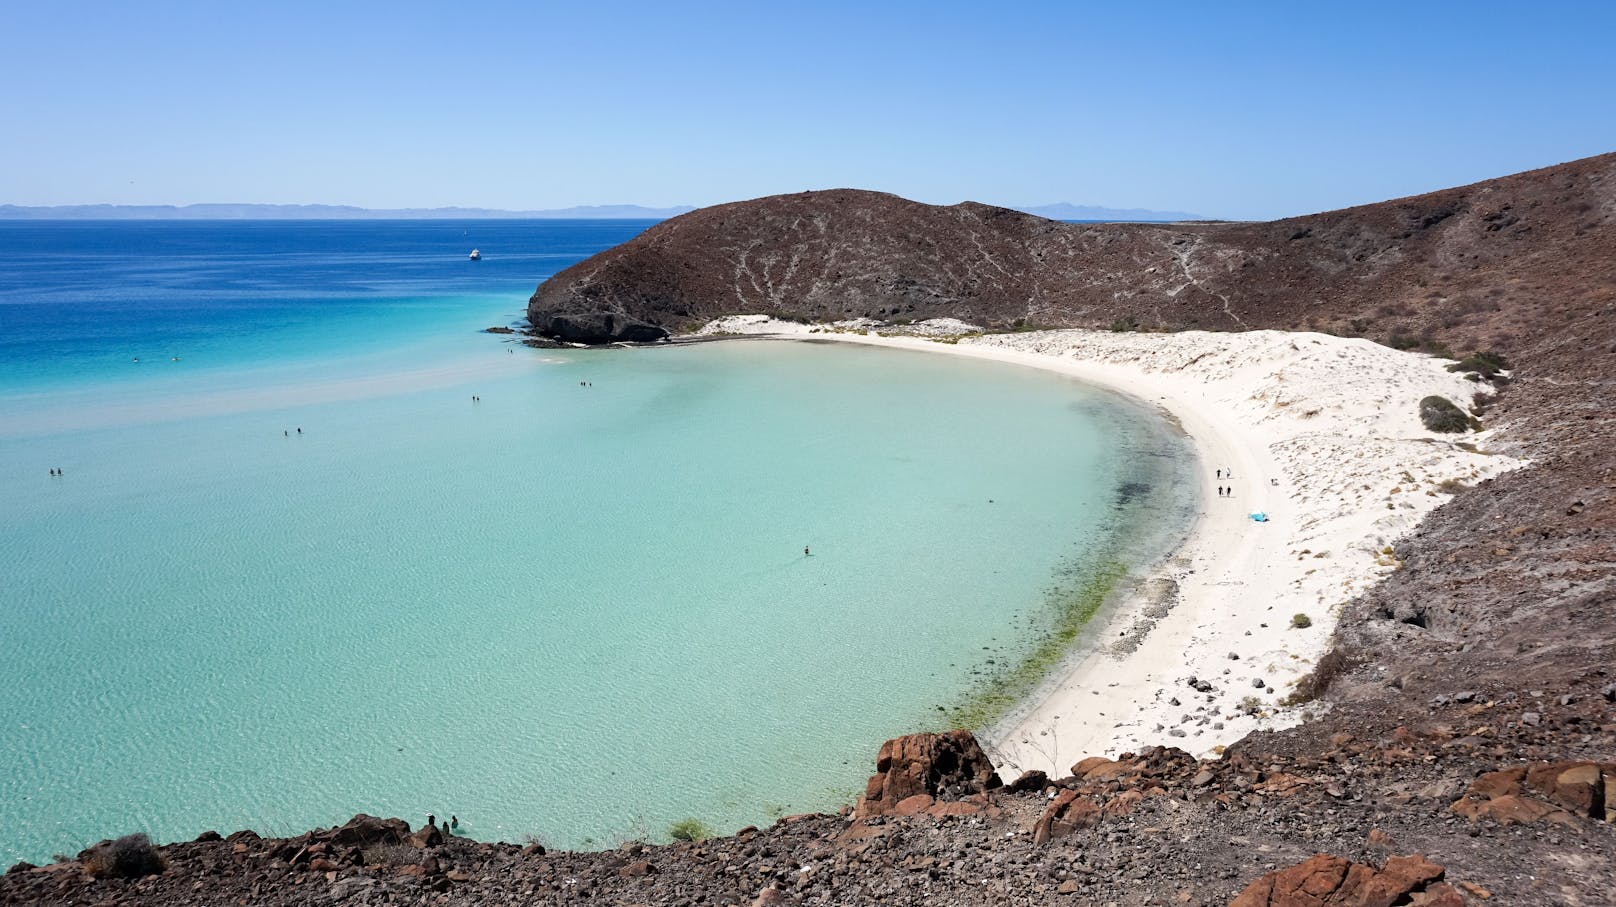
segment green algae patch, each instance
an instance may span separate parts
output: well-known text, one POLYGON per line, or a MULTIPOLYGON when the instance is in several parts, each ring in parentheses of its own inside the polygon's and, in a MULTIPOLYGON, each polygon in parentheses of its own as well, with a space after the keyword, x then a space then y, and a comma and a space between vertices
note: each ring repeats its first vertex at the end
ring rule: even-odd
POLYGON ((995 669, 961 703, 945 711, 947 728, 961 728, 979 731, 1001 717, 1028 696, 1040 681, 1068 655, 1084 629, 1117 589, 1128 573, 1126 565, 1116 560, 1106 560, 1094 569, 1074 591, 1056 594, 1051 625, 1019 660, 995 669))

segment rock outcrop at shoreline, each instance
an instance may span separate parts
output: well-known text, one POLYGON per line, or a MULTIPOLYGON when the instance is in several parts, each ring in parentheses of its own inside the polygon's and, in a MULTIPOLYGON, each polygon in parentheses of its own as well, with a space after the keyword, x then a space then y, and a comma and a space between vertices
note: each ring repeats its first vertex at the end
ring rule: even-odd
MULTIPOLYGON (((997 905, 1011 903, 1232 905, 1236 907, 1315 907, 1319 905, 1604 904, 1616 827, 1573 808, 1506 827, 1485 816, 1463 820, 1448 808, 1474 800, 1477 784, 1492 790, 1501 752, 1539 752, 1561 746, 1559 734, 1525 726, 1456 736, 1472 705, 1452 704, 1377 738, 1339 733, 1306 756, 1242 749, 1208 762, 1166 747, 1079 762, 1067 778, 1033 776, 1004 787, 963 769, 980 750, 969 733, 912 735, 883 745, 871 789, 955 788, 949 810, 795 815, 724 839, 656 846, 634 841, 604 852, 553 853, 540 846, 475 842, 403 821, 360 815, 341 826, 278 840, 244 831, 158 848, 162 871, 134 878, 94 878, 86 869, 95 847, 76 859, 44 867, 19 865, 0 878, 0 904, 217 904, 770 904, 997 905)), ((1557 710, 1557 719, 1588 729, 1578 750, 1608 749, 1616 740, 1605 707, 1583 698, 1557 710)), ((1567 797, 1587 772, 1581 765, 1503 767, 1503 775, 1540 776, 1567 797)))

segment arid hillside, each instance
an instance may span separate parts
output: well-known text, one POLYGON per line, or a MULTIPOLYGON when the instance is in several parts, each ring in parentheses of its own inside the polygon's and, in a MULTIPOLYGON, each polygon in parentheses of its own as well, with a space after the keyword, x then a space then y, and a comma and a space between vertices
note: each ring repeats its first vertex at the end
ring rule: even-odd
POLYGON ((1521 351, 1544 322, 1590 315, 1611 304, 1616 268, 1616 153, 1421 196, 1266 223, 1066 224, 972 202, 940 208, 870 191, 840 190, 771 197, 702 209, 659 224, 633 240, 563 271, 541 285, 528 306, 536 325, 549 313, 613 312, 678 332, 721 314, 762 313, 826 320, 857 316, 904 320, 951 316, 998 328, 1020 325, 1074 327, 1139 326, 1148 329, 1314 329, 1403 345, 1521 351))

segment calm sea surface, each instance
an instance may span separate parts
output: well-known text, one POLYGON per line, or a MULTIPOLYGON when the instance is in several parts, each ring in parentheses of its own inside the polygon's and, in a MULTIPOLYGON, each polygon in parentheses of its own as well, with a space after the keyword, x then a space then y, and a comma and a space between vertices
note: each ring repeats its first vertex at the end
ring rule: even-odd
POLYGON ((470 836, 581 847, 661 834, 672 821, 694 816, 725 832, 784 813, 839 807, 860 788, 883 738, 939 723, 939 708, 962 702, 1047 627, 1052 601, 1105 558, 1141 556, 1188 516, 1187 449, 1161 422, 1116 398, 1044 373, 947 357, 826 345, 744 342, 608 352, 531 350, 480 329, 517 321, 536 282, 584 256, 633 237, 645 222, 0 223, 0 863, 72 853, 102 837, 142 830, 163 841, 247 827, 284 835, 365 812, 409 818, 456 813, 470 836))

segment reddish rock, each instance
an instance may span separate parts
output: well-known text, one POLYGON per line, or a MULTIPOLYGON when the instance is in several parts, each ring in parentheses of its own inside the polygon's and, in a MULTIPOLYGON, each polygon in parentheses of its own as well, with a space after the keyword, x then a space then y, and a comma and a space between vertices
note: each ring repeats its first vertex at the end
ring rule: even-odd
POLYGON ((858 818, 892 813, 907 799, 922 795, 937 799, 956 799, 1000 787, 1002 783, 974 736, 969 731, 957 730, 941 734, 921 733, 888 740, 881 748, 877 761, 877 774, 871 777, 855 811, 858 818))
POLYGON ((789 897, 776 888, 772 886, 762 889, 752 903, 752 907, 780 907, 797 903, 794 899, 789 897))
POLYGON ((1146 793, 1137 788, 1133 788, 1123 792, 1106 803, 1102 809, 1106 817, 1130 814, 1144 798, 1146 793))
POLYGON ((957 817, 976 815, 989 811, 990 807, 984 802, 979 802, 975 797, 964 800, 943 802, 936 803, 926 810, 927 815, 938 818, 957 817))
POLYGON ((891 815, 904 816, 912 816, 925 812, 936 802, 935 798, 928 794, 917 794, 899 801, 891 811, 891 815))
POLYGON ((1565 824, 1576 822, 1576 816, 1611 822, 1612 812, 1609 794, 1616 776, 1616 763, 1570 762, 1541 763, 1482 774, 1472 783, 1462 798, 1452 805, 1451 811, 1474 821, 1486 818, 1504 825, 1549 821, 1565 824))
POLYGON ((1245 889, 1230 903, 1229 907, 1391 907, 1395 905, 1422 905, 1426 907, 1463 907, 1464 902, 1456 890, 1442 880, 1446 870, 1418 855, 1389 858, 1382 869, 1327 854, 1318 854, 1299 864, 1264 875, 1245 889))
POLYGON ((1039 846, 1055 838, 1065 836, 1077 830, 1093 827, 1101 818, 1102 810, 1097 804, 1073 790, 1063 790, 1050 803, 1033 827, 1034 843, 1039 846))
POLYGON ((640 860, 628 864, 622 867, 619 871, 619 875, 630 878, 637 877, 645 877, 656 873, 656 867, 648 861, 640 860))
POLYGON ((1006 787, 1007 793, 1018 793, 1026 791, 1036 791, 1044 789, 1050 783, 1047 774, 1041 770, 1032 770, 1024 773, 1015 781, 1006 787))
POLYGON ((1282 797, 1289 797, 1306 788, 1309 782, 1305 779, 1295 775, 1283 772, 1279 772, 1269 776, 1254 788, 1261 792, 1282 797))
POLYGON ((423 849, 441 846, 445 840, 444 836, 437 826, 428 824, 424 826, 419 830, 407 838, 408 843, 415 847, 423 849))
MULTIPOLYGON (((397 818, 383 819, 365 814, 358 814, 347 823, 333 831, 326 840, 338 846, 368 847, 383 844, 400 844, 410 832, 409 823, 397 818)), ((231 835, 229 840, 236 840, 237 835, 231 835)))
POLYGON ((1112 764, 1112 760, 1097 756, 1092 756, 1084 759, 1072 766, 1071 770, 1073 777, 1083 778, 1092 770, 1101 766, 1112 764))
POLYGON ((1090 783, 1124 779, 1138 773, 1140 767, 1133 763, 1120 761, 1100 764, 1089 769, 1083 776, 1083 780, 1090 783))

